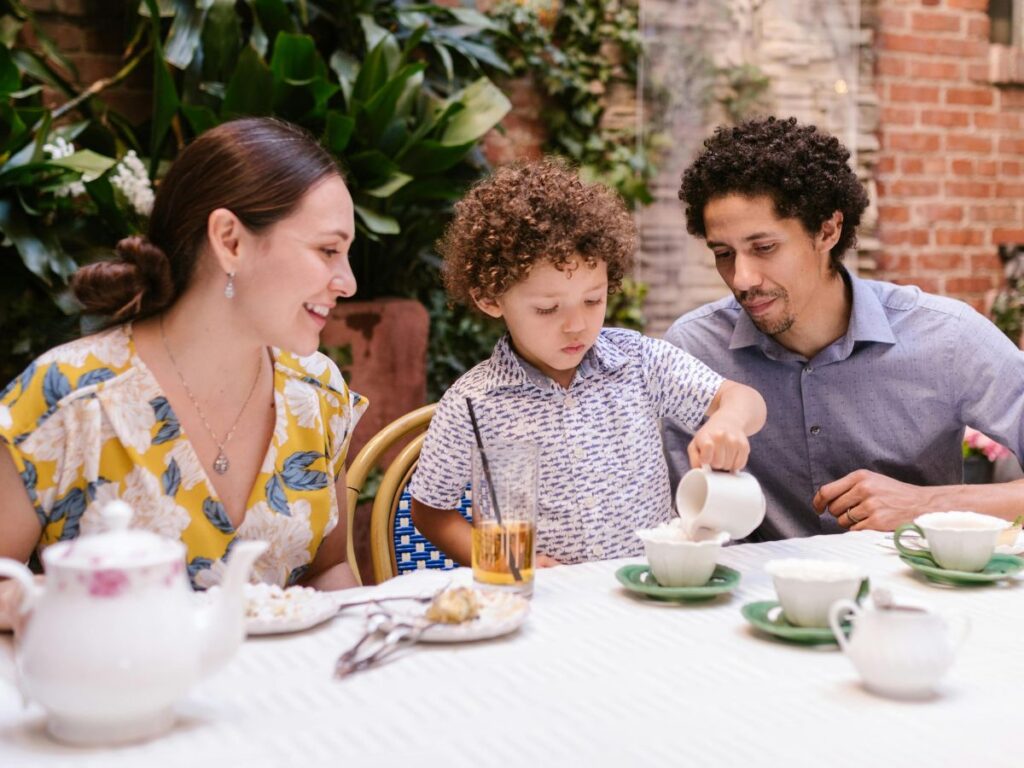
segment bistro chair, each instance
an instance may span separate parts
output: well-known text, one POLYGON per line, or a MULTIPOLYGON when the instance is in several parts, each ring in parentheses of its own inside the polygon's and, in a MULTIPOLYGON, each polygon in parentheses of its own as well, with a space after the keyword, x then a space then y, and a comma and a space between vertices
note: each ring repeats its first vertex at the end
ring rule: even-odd
MULTIPOLYGON (((356 564, 352 534, 355 504, 360 491, 369 473, 386 451, 401 441, 413 436, 386 469, 374 498, 371 515, 370 545, 373 577, 377 583, 401 574, 425 568, 452 569, 457 565, 420 533, 412 523, 410 507, 411 499, 407 487, 415 469, 428 425, 436 405, 428 405, 401 417, 385 427, 366 444, 351 465, 348 476, 348 501, 349 559, 356 564)), ((457 507, 463 517, 470 521, 471 498, 467 487, 457 507)))

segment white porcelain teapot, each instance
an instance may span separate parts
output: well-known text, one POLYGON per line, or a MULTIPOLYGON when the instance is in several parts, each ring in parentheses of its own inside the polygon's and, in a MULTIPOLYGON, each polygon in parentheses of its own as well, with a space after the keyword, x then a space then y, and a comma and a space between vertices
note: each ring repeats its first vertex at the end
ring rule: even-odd
POLYGON ((26 700, 35 700, 48 712, 48 731, 59 740, 80 744, 107 744, 145 739, 168 729, 174 722, 173 706, 192 686, 228 662, 245 636, 243 587, 255 559, 267 548, 264 542, 239 542, 233 546, 219 596, 205 604, 195 600, 185 573, 185 549, 182 543, 145 531, 127 529, 133 511, 125 502, 114 501, 101 510, 107 532, 54 544, 41 553, 46 573, 45 588, 36 585, 29 570, 16 561, 0 559, 0 575, 16 579, 25 589, 21 613, 31 612, 15 650, 15 681, 26 700))
POLYGON ((922 607, 895 604, 887 590, 877 589, 872 594, 873 607, 862 607, 847 599, 839 600, 831 606, 829 618, 832 630, 841 648, 850 659, 868 688, 880 694, 901 698, 918 698, 933 694, 938 683, 947 671, 967 634, 968 622, 967 617, 955 617, 949 620, 922 607), (851 636, 848 640, 840 625, 848 616, 853 624, 851 636))

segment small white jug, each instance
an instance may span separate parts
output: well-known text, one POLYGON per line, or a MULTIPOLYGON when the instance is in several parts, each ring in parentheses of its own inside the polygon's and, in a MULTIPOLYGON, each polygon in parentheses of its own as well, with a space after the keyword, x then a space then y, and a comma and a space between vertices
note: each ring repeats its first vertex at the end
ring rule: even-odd
POLYGON ((955 617, 951 623, 940 615, 919 607, 893 604, 886 590, 875 590, 873 608, 862 608, 852 601, 844 599, 833 604, 829 613, 830 626, 841 648, 850 659, 868 688, 880 694, 900 698, 920 698, 933 694, 938 683, 950 667, 967 634, 969 624, 966 617, 955 617), (840 624, 848 615, 853 625, 851 636, 847 639, 840 624))

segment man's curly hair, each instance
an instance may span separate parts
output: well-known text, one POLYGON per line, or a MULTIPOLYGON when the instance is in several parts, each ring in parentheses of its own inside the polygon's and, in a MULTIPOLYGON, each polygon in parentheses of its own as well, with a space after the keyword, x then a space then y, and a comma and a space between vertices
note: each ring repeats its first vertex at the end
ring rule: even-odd
POLYGON ((769 118, 748 121, 736 127, 720 127, 704 143, 704 151, 683 174, 679 197, 686 205, 687 230, 695 236, 706 237, 704 214, 707 204, 716 198, 735 193, 748 197, 766 195, 773 200, 776 213, 780 218, 798 218, 810 235, 818 233, 822 224, 838 210, 844 215, 841 235, 830 253, 830 269, 838 271, 844 254, 856 241, 856 230, 869 200, 863 186, 847 163, 850 153, 835 137, 819 132, 814 125, 799 125, 795 118, 780 120, 769 118))
POLYGON ((474 307, 474 299, 496 299, 519 281, 526 279, 534 265, 545 260, 561 271, 567 268, 576 257, 592 268, 601 260, 607 264, 610 294, 618 290, 632 263, 637 231, 631 215, 620 197, 602 184, 585 184, 574 170, 560 160, 549 158, 534 163, 505 166, 474 186, 455 207, 454 217, 437 247, 444 259, 443 280, 450 299, 474 307))

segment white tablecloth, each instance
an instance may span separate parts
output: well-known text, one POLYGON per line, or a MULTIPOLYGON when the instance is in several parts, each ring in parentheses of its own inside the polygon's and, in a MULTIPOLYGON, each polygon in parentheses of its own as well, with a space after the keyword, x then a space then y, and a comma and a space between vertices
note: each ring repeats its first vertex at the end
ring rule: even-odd
MULTIPOLYGON (((342 766, 430 764, 437 766, 607 765, 794 766, 1020 766, 1024 707, 1024 588, 1020 583, 971 589, 944 589, 928 584, 878 544, 882 535, 866 532, 727 548, 721 562, 743 572, 742 582, 734 595, 703 604, 661 604, 633 597, 619 586, 613 574, 625 561, 606 561, 539 572, 529 620, 519 632, 503 639, 462 645, 412 647, 390 663, 341 681, 331 678, 335 659, 363 630, 358 610, 301 634, 249 639, 228 668, 199 687, 180 705, 181 720, 172 732, 148 743, 107 750, 80 750, 56 744, 45 735, 43 713, 34 705, 25 710, 13 689, 0 683, 0 766, 342 766), (879 698, 862 688, 850 663, 837 649, 789 645, 757 634, 739 613, 744 602, 775 597, 763 563, 780 555, 852 559, 867 565, 873 584, 889 586, 896 595, 926 601, 942 612, 967 614, 973 629, 937 699, 911 702, 879 698)), ((352 594, 424 592, 450 576, 426 571, 352 594)), ((9 638, 0 643, 0 655, 10 654, 9 638)))

